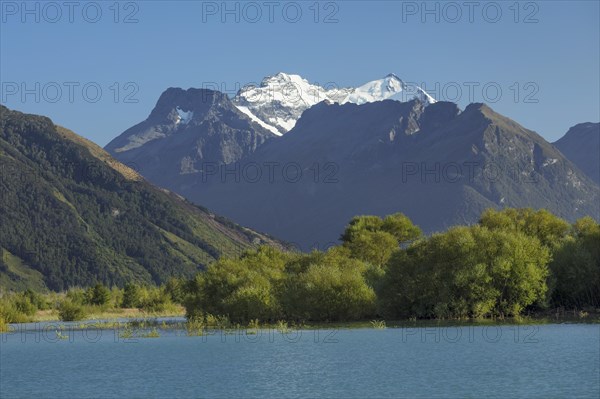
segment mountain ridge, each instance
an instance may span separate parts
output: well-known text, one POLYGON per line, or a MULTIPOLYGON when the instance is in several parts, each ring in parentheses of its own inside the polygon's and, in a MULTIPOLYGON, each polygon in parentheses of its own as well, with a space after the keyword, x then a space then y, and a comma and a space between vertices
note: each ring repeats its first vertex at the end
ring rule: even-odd
POLYGON ((552 144, 570 159, 585 173, 598 184, 600 184, 600 123, 585 122, 576 125, 570 128, 564 136, 552 144))
POLYGON ((426 107, 417 100, 405 103, 387 100, 363 105, 319 103, 303 113, 295 128, 282 137, 267 143, 243 160, 231 165, 230 169, 244 170, 248 165, 276 164, 282 166, 293 162, 309 176, 297 182, 286 181, 279 173, 274 181, 244 182, 224 181, 219 175, 190 181, 179 189, 187 198, 204 203, 239 222, 273 234, 307 249, 317 240, 320 244, 337 242, 337 233, 352 216, 359 214, 375 214, 380 216, 400 211, 406 214, 418 225, 429 233, 457 224, 473 224, 485 208, 520 207, 547 208, 562 217, 572 220, 588 215, 599 218, 598 199, 600 189, 540 135, 497 113, 485 104, 471 104, 462 112, 452 103, 438 102, 426 107), (312 171, 316 165, 329 168, 336 178, 328 184, 313 181, 312 171))
MULTIPOLYGON (((586 214, 600 219, 597 204, 599 187, 572 162, 539 134, 496 112, 484 103, 472 103, 462 110, 454 103, 441 101, 423 101, 418 97, 405 102, 391 98, 361 103, 343 100, 352 93, 340 93, 336 101, 324 100, 307 107, 297 107, 298 117, 290 131, 280 135, 268 132, 269 138, 229 159, 221 157, 197 157, 186 172, 179 169, 182 153, 169 164, 160 158, 150 159, 154 152, 171 151, 171 146, 139 149, 140 159, 147 159, 138 171, 151 180, 252 228, 269 233, 306 248, 313 239, 323 242, 337 242, 337 234, 348 220, 359 213, 383 215, 400 211, 405 213, 427 232, 434 232, 455 224, 474 223, 485 208, 520 207, 547 208, 554 213, 571 221, 586 214), (259 180, 250 179, 245 173, 258 168, 259 180), (281 176, 294 170, 304 177, 297 181, 291 176, 281 176), (272 182, 271 173, 278 174, 272 182)), ((266 88, 275 83, 297 81, 310 85, 298 75, 277 75, 267 78, 266 88)), ((262 100, 278 110, 281 90, 262 100)), ((238 112, 247 124, 264 121, 245 112, 238 112)), ((197 135, 220 135, 218 122, 212 131, 198 130, 197 135)), ((228 135, 225 130, 226 143, 222 147, 236 146, 236 137, 228 135)), ((167 107, 176 119, 179 103, 171 101, 167 107)), ((226 102, 228 111, 239 106, 235 98, 226 102)), ((112 154, 122 161, 129 161, 127 152, 112 154)), ((388 80, 402 82, 396 75, 387 75, 388 80)))

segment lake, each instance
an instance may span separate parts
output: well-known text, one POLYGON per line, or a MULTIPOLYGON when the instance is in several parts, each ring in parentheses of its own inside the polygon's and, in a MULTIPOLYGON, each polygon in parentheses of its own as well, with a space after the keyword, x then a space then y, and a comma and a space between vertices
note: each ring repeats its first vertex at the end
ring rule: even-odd
POLYGON ((0 394, 1 398, 64 397, 72 398, 163 397, 314 397, 475 398, 600 398, 600 324, 566 324, 426 327, 333 329, 290 331, 284 334, 275 330, 261 330, 251 336, 243 331, 226 333, 213 330, 203 336, 187 336, 184 331, 172 329, 160 330, 161 338, 124 337, 117 330, 73 330, 67 326, 61 333, 63 339, 57 339, 55 326, 46 324, 30 330, 3 334, 0 338, 0 394))

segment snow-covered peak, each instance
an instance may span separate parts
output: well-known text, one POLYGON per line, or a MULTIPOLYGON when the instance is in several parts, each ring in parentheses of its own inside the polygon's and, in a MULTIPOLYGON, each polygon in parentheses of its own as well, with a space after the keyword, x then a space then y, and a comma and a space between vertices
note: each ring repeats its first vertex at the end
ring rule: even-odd
POLYGON ((274 75, 265 77, 261 83, 261 87, 271 87, 279 85, 284 85, 289 83, 296 84, 302 86, 310 85, 308 81, 299 75, 293 74, 288 74, 281 72, 274 75))
POLYGON ((263 127, 268 126, 268 130, 280 135, 285 133, 293 128, 303 111, 322 101, 330 98, 327 91, 323 87, 310 83, 299 75, 282 73, 263 78, 259 86, 246 86, 239 91, 233 100, 238 109, 255 121, 259 120, 263 122, 263 127))
POLYGON ((361 104, 389 99, 405 102, 410 101, 416 98, 428 105, 437 101, 418 86, 413 84, 409 84, 404 82, 394 74, 388 74, 385 78, 372 81, 354 89, 341 103, 351 102, 349 103, 361 104))
POLYGON ((305 79, 298 75, 281 73, 264 78, 258 87, 250 85, 245 87, 240 90, 234 99, 235 103, 247 103, 252 107, 260 107, 269 106, 276 101, 287 107, 301 108, 305 109, 323 100, 328 98, 326 91, 321 86, 311 84, 305 79))
POLYGON ((389 99, 405 102, 417 98, 427 105, 436 101, 418 86, 406 83, 393 74, 389 74, 382 79, 372 81, 355 88, 340 88, 330 84, 325 88, 318 84, 312 84, 307 80, 298 75, 281 72, 264 78, 259 86, 246 86, 239 91, 233 100, 238 109, 256 121, 261 120, 264 126, 269 126, 269 130, 283 134, 292 129, 297 121, 305 110, 320 102, 325 100, 336 103, 352 103, 361 104, 389 99))

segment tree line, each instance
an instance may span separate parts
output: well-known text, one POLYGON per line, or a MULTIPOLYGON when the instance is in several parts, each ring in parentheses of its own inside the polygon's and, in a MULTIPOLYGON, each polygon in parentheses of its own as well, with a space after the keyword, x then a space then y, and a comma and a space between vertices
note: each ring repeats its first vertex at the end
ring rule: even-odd
POLYGON ((358 216, 352 219, 341 236, 341 244, 324 252, 315 251, 308 254, 284 252, 267 247, 247 252, 238 259, 220 259, 187 284, 184 303, 189 317, 200 317, 207 313, 227 316, 232 320, 243 322, 250 320, 329 321, 363 320, 378 317, 389 319, 428 318, 471 318, 519 316, 526 311, 538 312, 550 307, 595 308, 600 307, 600 225, 587 216, 572 225, 544 210, 520 209, 489 210, 484 211, 477 225, 452 227, 446 231, 427 236, 404 215, 399 213, 382 218, 375 216, 358 216))
POLYGON ((29 291, 4 297, 0 302, 0 322, 23 322, 18 313, 32 315, 38 309, 55 309, 63 320, 81 319, 98 308, 138 308, 149 312, 164 311, 183 304, 189 320, 218 316, 237 323, 288 321, 293 322, 428 318, 442 319, 508 317, 540 312, 555 307, 584 310, 600 308, 600 225, 591 218, 585 217, 571 224, 544 210, 510 209, 486 210, 476 225, 452 227, 446 231, 426 236, 405 215, 398 213, 381 218, 376 216, 358 216, 352 219, 340 237, 341 244, 327 250, 307 253, 289 252, 266 246, 246 252, 238 258, 221 258, 191 279, 173 278, 160 288, 132 283, 110 289, 99 283, 87 289, 72 289, 62 296, 42 295, 29 291))

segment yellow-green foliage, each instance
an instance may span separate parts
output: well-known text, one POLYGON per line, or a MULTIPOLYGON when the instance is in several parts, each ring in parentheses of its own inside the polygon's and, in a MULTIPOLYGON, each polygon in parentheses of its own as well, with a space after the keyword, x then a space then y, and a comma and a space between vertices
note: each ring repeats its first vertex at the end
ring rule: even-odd
POLYGON ((233 320, 240 321, 248 321, 252 319, 269 320, 281 314, 280 304, 277 298, 279 288, 285 278, 284 269, 286 261, 290 255, 269 247, 263 247, 255 251, 248 252, 239 259, 223 259, 209 266, 205 272, 197 277, 190 285, 190 294, 186 302, 186 307, 189 317, 195 317, 201 312, 220 315, 226 315, 233 320))
POLYGON ((406 250, 398 252, 389 263, 379 297, 381 307, 388 317, 424 317, 451 318, 518 315, 525 307, 544 300, 547 289, 548 265, 550 254, 548 248, 542 245, 538 239, 516 231, 493 230, 480 226, 457 227, 415 243, 406 250))
MULTIPOLYGON (((455 227, 430 237, 420 238, 420 230, 401 213, 386 217, 362 216, 352 219, 342 236, 342 244, 325 252, 316 251, 308 254, 288 254, 267 247, 248 252, 239 259, 221 259, 188 284, 185 305, 188 316, 193 317, 204 312, 226 316, 236 323, 247 323, 255 318, 261 322, 290 321, 338 321, 367 320, 383 316, 390 318, 468 318, 518 316, 526 309, 540 309, 546 306, 552 288, 569 291, 570 278, 577 289, 577 305, 596 304, 600 301, 600 266, 598 250, 598 224, 591 220, 580 221, 573 226, 547 212, 524 209, 509 209, 502 211, 486 210, 479 225, 455 227), (579 255, 577 262, 586 266, 574 273, 575 266, 564 260, 557 264, 553 275, 548 266, 552 256, 562 253, 567 260, 572 253, 579 255)), ((380 322, 373 322, 375 327, 384 327, 380 322)), ((553 302, 560 303, 555 294, 553 302)))
POLYGON ((65 321, 77 321, 85 319, 86 313, 85 308, 81 305, 75 303, 68 299, 66 299, 59 305, 58 312, 60 320, 65 321))
POLYGON ((2 314, 0 314, 0 333, 9 331, 9 329, 8 322, 7 322, 2 314))

